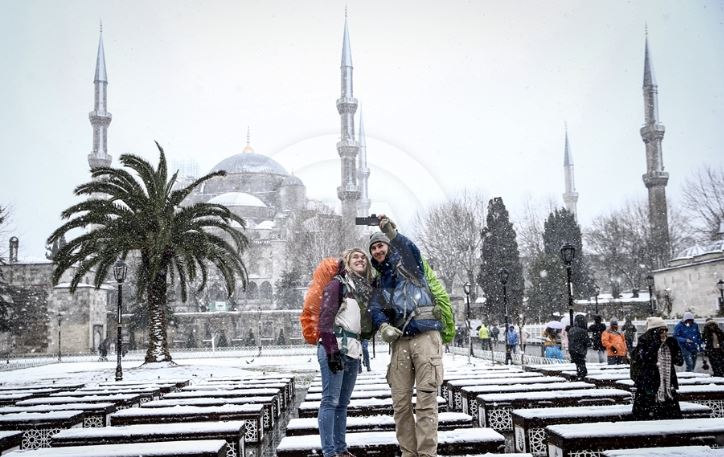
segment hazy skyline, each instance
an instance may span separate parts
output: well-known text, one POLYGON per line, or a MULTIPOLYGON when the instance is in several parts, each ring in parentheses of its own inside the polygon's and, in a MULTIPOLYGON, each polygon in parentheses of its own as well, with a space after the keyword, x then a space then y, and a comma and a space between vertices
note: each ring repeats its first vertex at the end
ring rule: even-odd
POLYGON ((21 257, 43 257, 45 239, 60 222, 59 213, 73 202, 72 188, 89 179, 87 156, 93 143, 88 115, 93 105, 93 80, 100 23, 102 19, 108 79, 109 149, 115 166, 120 154, 130 152, 157 161, 154 139, 163 145, 170 160, 195 160, 201 174, 245 147, 247 125, 255 152, 268 155, 306 182, 308 196, 335 204, 340 167, 335 144, 339 136, 339 118, 334 104, 340 93, 339 72, 345 4, 348 10, 356 98, 364 115, 373 210, 387 210, 406 225, 415 212, 466 189, 502 197, 515 218, 528 195, 538 200, 553 198, 562 205, 564 127, 567 123, 575 170, 579 220, 584 229, 593 218, 647 194, 640 176, 645 172, 645 150, 638 131, 643 122, 644 27, 648 26, 650 50, 659 92, 659 114, 667 130, 663 142, 664 165, 671 176, 666 194, 676 204, 683 181, 702 165, 722 166, 724 79, 724 3, 716 1, 507 2, 245 1, 70 1, 5 1, 0 22, 5 70, 0 77, 3 105, 0 115, 3 180, 0 186, 0 204, 12 206, 12 222, 6 235, 19 236, 21 257))

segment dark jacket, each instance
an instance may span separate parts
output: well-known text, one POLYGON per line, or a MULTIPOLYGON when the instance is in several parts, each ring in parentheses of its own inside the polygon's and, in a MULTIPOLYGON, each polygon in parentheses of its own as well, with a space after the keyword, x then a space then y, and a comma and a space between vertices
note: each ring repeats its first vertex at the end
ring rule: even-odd
POLYGON ((722 351, 724 348, 724 331, 714 322, 710 322, 705 325, 702 334, 703 341, 706 347, 706 352, 709 353, 717 351, 722 351), (718 340, 719 346, 718 350, 713 347, 714 334, 716 334, 718 340))
POLYGON ((586 355, 589 347, 591 347, 591 342, 586 327, 586 321, 584 315, 576 315, 574 319, 574 325, 568 330, 568 339, 569 345, 568 349, 571 354, 586 355))
MULTIPOLYGON (((330 355, 339 351, 338 343, 334 332, 335 320, 344 297, 343 292, 343 284, 335 276, 326 286, 324 290, 320 311, 318 328, 321 342, 327 354, 330 355)), ((346 272, 343 265, 340 263, 338 275, 342 277, 346 277, 346 272)))
POLYGON ((702 340, 698 325, 695 321, 691 325, 687 326, 685 322, 681 321, 675 325, 673 336, 678 342, 680 346, 690 352, 698 352, 701 348, 701 344, 702 340))
MULTIPOLYGON (((646 332, 639 338, 635 355, 641 364, 639 375, 635 382, 636 390, 633 409, 634 417, 640 420, 645 419, 664 419, 681 417, 677 394, 674 391, 674 399, 661 403, 656 403, 656 396, 660 383, 659 368, 657 364, 658 351, 662 343, 654 329, 646 332)), ((670 373, 672 390, 678 390, 678 382, 674 366, 681 366, 684 362, 678 342, 672 337, 667 337, 664 343, 668 346, 671 353, 672 362, 670 373)))
POLYGON ((601 339, 601 335, 606 329, 605 324, 599 322, 593 324, 588 327, 588 332, 591 333, 590 338, 592 342, 592 348, 595 350, 601 350, 605 349, 602 344, 601 339))
MULTIPOLYGON (((386 293, 392 296, 397 285, 401 279, 402 273, 398 272, 397 266, 400 262, 404 269, 422 283, 426 283, 420 251, 414 243, 399 232, 391 242, 388 254, 384 261, 380 263, 374 259, 370 260, 372 265, 380 275, 376 278, 375 289, 370 300, 369 308, 375 328, 379 328, 384 323, 394 323, 399 318, 393 304, 385 297, 386 293)), ((412 319, 405 328, 404 335, 408 336, 431 330, 441 331, 442 327, 440 320, 428 319, 412 319)))

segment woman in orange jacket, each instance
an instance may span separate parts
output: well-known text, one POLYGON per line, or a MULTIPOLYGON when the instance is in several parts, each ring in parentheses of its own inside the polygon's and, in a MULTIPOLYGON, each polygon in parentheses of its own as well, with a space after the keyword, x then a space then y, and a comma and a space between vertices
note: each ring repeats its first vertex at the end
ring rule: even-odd
POLYGON ((615 318, 611 320, 609 329, 603 332, 601 336, 601 341, 604 348, 606 348, 608 361, 608 365, 623 364, 627 363, 628 356, 628 352, 624 334, 619 331, 618 322, 615 318))

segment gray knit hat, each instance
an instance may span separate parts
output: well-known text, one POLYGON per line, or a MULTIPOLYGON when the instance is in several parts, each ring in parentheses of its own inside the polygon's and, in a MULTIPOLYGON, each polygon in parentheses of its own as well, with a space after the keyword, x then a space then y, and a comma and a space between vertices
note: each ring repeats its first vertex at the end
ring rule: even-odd
POLYGON ((371 254, 371 249, 373 244, 380 242, 387 244, 389 247, 390 241, 389 239, 383 232, 379 231, 381 232, 376 232, 371 235, 369 241, 368 246, 368 250, 371 254))

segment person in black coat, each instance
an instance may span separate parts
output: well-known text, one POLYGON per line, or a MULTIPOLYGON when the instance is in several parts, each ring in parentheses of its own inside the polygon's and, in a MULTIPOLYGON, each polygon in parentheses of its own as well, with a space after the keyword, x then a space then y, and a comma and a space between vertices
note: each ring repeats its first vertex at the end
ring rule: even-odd
POLYGON ((587 374, 586 359, 588 348, 591 347, 591 341, 588 335, 585 317, 582 315, 576 315, 574 319, 574 325, 568 330, 568 348, 572 362, 576 364, 577 380, 583 380, 587 374))
POLYGON ((634 396, 633 415, 636 420, 678 419, 682 417, 677 394, 678 382, 674 366, 682 366, 684 361, 677 339, 668 336, 668 329, 665 322, 659 317, 649 317, 647 321, 646 332, 639 338, 637 348, 632 355, 635 359, 630 363, 639 365, 639 371, 635 381, 636 392, 634 396))

